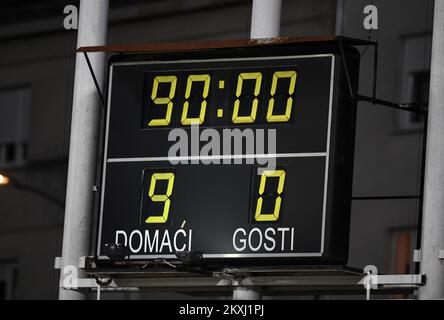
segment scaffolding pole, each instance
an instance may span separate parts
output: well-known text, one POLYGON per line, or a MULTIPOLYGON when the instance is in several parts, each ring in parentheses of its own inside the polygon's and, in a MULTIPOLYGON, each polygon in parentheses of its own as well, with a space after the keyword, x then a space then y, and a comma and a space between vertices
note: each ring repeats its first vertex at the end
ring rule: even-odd
MULTIPOLYGON (((76 58, 73 100, 68 174, 61 267, 59 299, 66 300, 86 299, 86 295, 81 292, 64 288, 65 278, 82 278, 82 271, 78 272, 77 276, 72 274, 73 267, 69 267, 70 273, 66 272, 65 266, 74 266, 74 271, 77 268, 79 257, 90 255, 93 203, 93 190, 95 173, 100 111, 100 98, 90 74, 86 60, 82 53, 77 53, 76 58)), ((80 0, 79 24, 77 42, 77 47, 102 45, 106 43, 108 17, 109 0, 80 0)), ((90 57, 91 65, 95 72, 99 85, 103 84, 105 53, 93 53, 90 57)), ((74 288, 75 282, 72 282, 74 288)))
POLYGON ((265 38, 271 38, 278 37, 280 33, 281 9, 282 4, 282 0, 253 0, 252 11, 250 39, 265 38))
POLYGON ((427 144, 424 189, 424 199, 422 223, 421 258, 421 273, 426 276, 426 283, 419 291, 419 299, 444 299, 444 262, 442 255, 444 248, 444 0, 435 0, 432 51, 428 125, 427 126, 427 144))
MULTIPOLYGON (((281 12, 282 0, 253 0, 252 9, 251 28, 250 37, 251 39, 266 38, 271 38, 278 37, 280 30, 281 12)), ((261 299, 260 287, 250 286, 238 285, 233 290, 233 300, 257 300, 261 299)))

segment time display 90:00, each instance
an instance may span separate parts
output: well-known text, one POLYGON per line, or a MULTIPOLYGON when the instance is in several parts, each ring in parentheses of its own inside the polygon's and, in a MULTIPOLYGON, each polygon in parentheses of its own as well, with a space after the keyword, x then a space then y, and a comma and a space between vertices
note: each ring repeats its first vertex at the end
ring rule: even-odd
POLYGON ((282 123, 289 122, 292 116, 297 78, 297 73, 294 69, 264 70, 260 71, 249 68, 234 70, 228 76, 223 76, 215 70, 210 71, 200 70, 177 72, 162 71, 161 73, 147 73, 145 80, 145 90, 142 117, 142 128, 158 128, 176 126, 188 126, 192 124, 207 125, 209 117, 214 114, 213 122, 224 125, 282 123))

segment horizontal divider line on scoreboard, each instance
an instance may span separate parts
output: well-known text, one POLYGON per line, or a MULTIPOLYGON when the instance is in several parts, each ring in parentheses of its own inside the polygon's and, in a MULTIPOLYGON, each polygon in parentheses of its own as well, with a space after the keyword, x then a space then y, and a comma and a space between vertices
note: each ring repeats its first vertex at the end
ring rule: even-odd
POLYGON ((242 159, 265 158, 293 158, 316 157, 326 157, 328 153, 324 152, 314 152, 310 153, 292 153, 270 154, 260 154, 238 155, 231 155, 209 156, 194 156, 172 157, 145 157, 123 158, 111 158, 107 159, 107 163, 132 162, 141 162, 174 161, 178 161, 215 160, 242 159))

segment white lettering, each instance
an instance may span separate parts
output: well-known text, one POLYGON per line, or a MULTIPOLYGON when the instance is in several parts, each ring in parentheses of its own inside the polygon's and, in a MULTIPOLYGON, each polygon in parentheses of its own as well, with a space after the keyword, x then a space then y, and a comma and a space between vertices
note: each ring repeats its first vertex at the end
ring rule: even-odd
POLYGON ((133 230, 135 231, 131 232, 129 239, 129 246, 130 250, 134 253, 138 253, 142 248, 143 244, 143 238, 142 233, 138 230, 133 230), (137 235, 139 239, 138 243, 138 247, 134 248, 133 245, 134 243, 133 238, 136 234, 137 235))
POLYGON ((275 230, 272 228, 267 228, 265 232, 265 239, 273 244, 272 245, 270 248, 267 243, 264 243, 264 246, 267 251, 272 251, 275 249, 276 243, 274 237, 273 237, 269 236, 269 233, 272 233, 273 236, 277 235, 276 234, 275 230))
POLYGON ((178 235, 181 234, 184 236, 182 237, 186 237, 186 232, 182 229, 178 229, 180 230, 177 230, 174 236, 173 240, 174 244, 174 248, 176 252, 185 251, 186 247, 186 243, 185 242, 181 248, 178 247, 177 240, 178 235))
POLYGON ((238 247, 236 243, 236 237, 239 232, 241 232, 245 238, 246 234, 246 233, 245 229, 241 228, 239 228, 234 232, 233 239, 233 247, 234 247, 236 251, 244 251, 246 247, 246 240, 244 239, 239 240, 241 247, 238 247))
POLYGON ((172 253, 172 248, 170 239, 169 232, 168 230, 165 230, 159 252, 164 252, 164 247, 168 247, 168 252, 172 253))

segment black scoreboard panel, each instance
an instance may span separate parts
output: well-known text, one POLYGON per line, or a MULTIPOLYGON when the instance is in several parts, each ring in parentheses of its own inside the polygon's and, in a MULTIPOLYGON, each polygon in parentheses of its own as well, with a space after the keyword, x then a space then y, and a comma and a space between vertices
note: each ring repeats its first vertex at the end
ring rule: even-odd
MULTIPOLYGON (((123 243, 131 250, 130 259, 175 259, 177 252, 186 251, 202 252, 205 263, 237 265, 245 264, 268 265, 280 263, 300 264, 317 263, 345 263, 348 253, 348 245, 355 114, 355 104, 350 98, 341 58, 334 46, 309 49, 291 45, 284 47, 267 46, 258 48, 225 49, 120 56, 110 59, 100 198, 97 256, 102 259, 105 244, 123 243), (276 130, 276 168, 257 173, 269 150, 259 154, 248 154, 246 145, 237 156, 243 158, 242 164, 226 163, 222 158, 219 164, 204 164, 185 157, 188 163, 170 163, 167 152, 175 142, 167 139, 172 129, 183 129, 191 136, 190 123, 198 123, 201 131, 211 128, 223 135, 224 129, 276 130)), ((351 86, 356 87, 359 65, 359 56, 354 49, 346 48, 346 57, 349 64, 351 86)))

